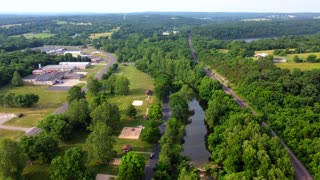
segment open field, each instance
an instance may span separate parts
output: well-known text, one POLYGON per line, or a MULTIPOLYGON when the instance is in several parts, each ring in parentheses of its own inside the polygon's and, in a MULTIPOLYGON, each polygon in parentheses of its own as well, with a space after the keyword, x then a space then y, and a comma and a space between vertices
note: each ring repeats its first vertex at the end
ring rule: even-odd
POLYGON ((155 100, 154 97, 150 97, 150 99, 146 101, 147 97, 145 94, 145 90, 150 89, 152 92, 154 89, 154 80, 148 75, 138 70, 133 66, 129 65, 130 66, 120 66, 118 71, 117 74, 118 75, 124 76, 128 78, 130 82, 130 90, 129 95, 125 96, 122 96, 120 99, 118 96, 112 97, 110 98, 110 102, 117 104, 119 107, 120 111, 124 111, 128 105, 132 103, 135 100, 143 100, 143 105, 135 108, 138 110, 138 116, 142 116, 145 115, 146 110, 150 105, 154 103, 155 100))
POLYGON ((55 20, 56 24, 60 25, 64 25, 68 23, 67 21, 55 20))
POLYGON ((106 32, 102 33, 98 33, 90 34, 89 38, 92 39, 97 39, 101 37, 111 37, 112 33, 113 32, 106 32))
POLYGON ((289 62, 285 63, 275 63, 276 66, 281 68, 283 69, 287 69, 291 70, 296 69, 300 69, 305 71, 308 70, 316 69, 320 69, 320 63, 298 63, 292 62, 289 62))
POLYGON ((115 143, 114 148, 119 156, 120 157, 122 157, 124 155, 122 151, 122 149, 123 145, 130 144, 132 148, 132 151, 146 152, 150 152, 151 154, 152 149, 152 145, 141 140, 137 140, 123 139, 118 139, 117 137, 116 141, 116 145, 115 143))
POLYGON ((21 131, 17 131, 7 130, 1 129, 0 132, 0 140, 3 139, 8 139, 15 140, 23 134, 25 133, 21 131))
MULTIPOLYGON (((48 38, 53 36, 56 34, 48 33, 29 33, 27 34, 22 34, 25 38, 29 39, 36 38, 42 39, 44 38, 48 38)), ((10 36, 13 37, 18 37, 22 35, 13 35, 15 36, 10 36)))
POLYGON ((320 57, 320 52, 314 52, 312 53, 308 53, 294 54, 288 54, 287 57, 289 57, 293 59, 293 58, 296 54, 299 58, 305 59, 304 60, 310 55, 316 55, 319 59, 320 57))
POLYGON ((7 125, 12 125, 24 127, 31 127, 35 125, 47 115, 53 112, 65 102, 67 96, 67 92, 61 91, 49 91, 47 86, 29 86, 15 87, 7 86, 0 89, 0 93, 4 93, 4 94, 9 92, 19 94, 33 93, 39 95, 39 101, 34 107, 30 108, 10 108, 4 107, 0 108, 0 112, 13 113, 22 113, 25 115, 20 118, 14 118, 4 124, 7 125))
POLYGON ((50 166, 45 164, 32 164, 34 165, 30 165, 25 168, 24 169, 22 174, 25 179, 28 180, 39 180, 50 179, 49 176, 50 166))
POLYGON ((23 24, 8 24, 6 25, 1 25, 0 28, 8 28, 16 26, 20 26, 23 24))

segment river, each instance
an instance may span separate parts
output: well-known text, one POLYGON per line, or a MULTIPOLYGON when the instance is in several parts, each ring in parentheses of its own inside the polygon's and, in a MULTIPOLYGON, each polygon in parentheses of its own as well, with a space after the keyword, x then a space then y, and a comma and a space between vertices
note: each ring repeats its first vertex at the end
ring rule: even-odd
POLYGON ((186 130, 185 128, 186 134, 184 138, 183 150, 182 154, 187 156, 190 157, 192 162, 195 167, 200 167, 208 163, 209 157, 210 159, 210 154, 207 149, 206 146, 206 141, 207 129, 204 121, 205 117, 205 113, 201 106, 200 106, 198 101, 194 99, 194 100, 189 102, 189 109, 194 111, 194 115, 190 117, 191 123, 187 125, 186 130))

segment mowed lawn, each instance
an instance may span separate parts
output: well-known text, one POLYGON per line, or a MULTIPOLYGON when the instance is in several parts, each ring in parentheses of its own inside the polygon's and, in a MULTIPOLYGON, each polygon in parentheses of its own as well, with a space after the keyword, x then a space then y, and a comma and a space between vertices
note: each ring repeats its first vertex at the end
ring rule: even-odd
POLYGON ((19 137, 25 133, 21 131, 16 131, 8 130, 0 129, 0 140, 3 139, 8 139, 15 140, 19 137))
MULTIPOLYGON (((42 39, 51 37, 55 35, 56 34, 48 33, 29 33, 25 34, 22 34, 25 38, 29 39, 36 38, 42 39)), ((22 35, 13 35, 15 36, 11 36, 14 37, 18 37, 22 35)))
POLYGON ((29 86, 15 87, 7 86, 0 89, 0 94, 5 94, 9 92, 17 94, 22 94, 31 93, 36 94, 40 97, 38 103, 33 106, 35 107, 29 108, 15 108, 1 107, 0 112, 13 113, 22 113, 25 115, 20 118, 15 118, 4 124, 25 127, 31 127, 35 125, 46 116, 55 111, 59 107, 66 101, 67 93, 66 91, 49 91, 47 86, 29 86))
POLYGON ((112 33, 113 32, 106 32, 102 33, 96 33, 90 34, 89 38, 92 39, 97 39, 101 37, 111 37, 112 33))
POLYGON ((306 60, 309 55, 316 55, 319 59, 320 57, 320 52, 314 52, 312 53, 308 53, 294 54, 288 54, 287 57, 289 57, 293 59, 293 58, 296 54, 298 57, 303 59, 306 60))
POLYGON ((315 69, 320 69, 320 63, 298 63, 292 62, 289 62, 285 63, 275 63, 276 66, 281 68, 284 69, 290 69, 288 70, 299 69, 305 71, 315 69))
POLYGON ((131 65, 127 65, 129 66, 120 66, 118 72, 115 74, 120 76, 124 76, 128 78, 130 82, 130 87, 129 85, 130 90, 129 95, 123 96, 115 96, 110 98, 110 102, 114 103, 119 106, 120 111, 124 111, 130 103, 131 103, 135 100, 139 100, 143 101, 143 105, 139 107, 136 107, 138 111, 138 116, 142 116, 145 115, 146 110, 149 106, 153 104, 155 100, 155 99, 152 95, 147 101, 147 96, 145 95, 145 91, 149 88, 152 92, 154 89, 154 80, 148 75, 142 72, 135 67, 131 65))

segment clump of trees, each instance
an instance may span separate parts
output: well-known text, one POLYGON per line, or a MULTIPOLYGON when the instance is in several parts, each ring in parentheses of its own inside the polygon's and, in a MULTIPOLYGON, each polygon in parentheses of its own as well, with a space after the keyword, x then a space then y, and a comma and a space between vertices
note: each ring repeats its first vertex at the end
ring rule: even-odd
POLYGON ((116 179, 123 180, 131 180, 140 179, 143 177, 145 168, 146 162, 145 158, 139 154, 132 152, 128 152, 126 155, 121 158, 121 161, 119 167, 118 178, 116 179))
POLYGON ((25 168, 26 162, 26 157, 22 149, 18 143, 14 141, 8 139, 4 139, 0 141, 0 178, 3 179, 20 179, 24 166, 25 168))
POLYGON ((35 94, 19 94, 11 93, 7 93, 5 94, 0 94, 0 105, 8 107, 13 107, 24 108, 31 107, 38 102, 39 98, 39 96, 35 94))

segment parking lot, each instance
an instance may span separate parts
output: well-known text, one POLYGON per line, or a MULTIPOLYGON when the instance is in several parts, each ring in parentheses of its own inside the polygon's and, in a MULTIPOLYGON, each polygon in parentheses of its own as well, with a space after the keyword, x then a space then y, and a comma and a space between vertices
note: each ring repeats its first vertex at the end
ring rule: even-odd
POLYGON ((86 83, 85 81, 81 81, 77 79, 64 79, 59 83, 57 83, 53 85, 50 88, 49 86, 49 90, 59 90, 66 91, 70 89, 72 87, 80 83, 86 83))

